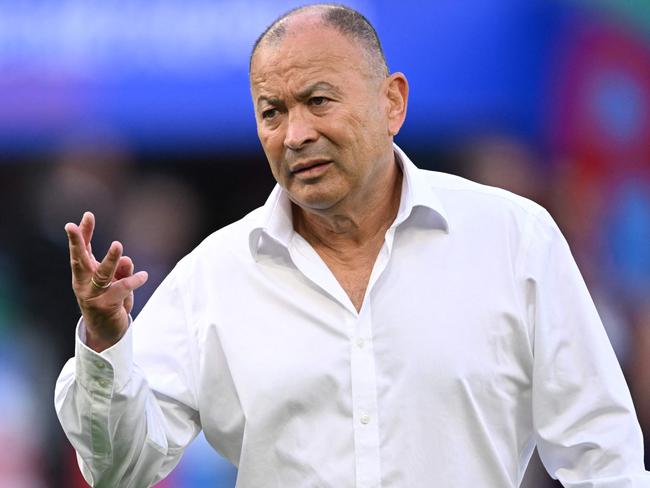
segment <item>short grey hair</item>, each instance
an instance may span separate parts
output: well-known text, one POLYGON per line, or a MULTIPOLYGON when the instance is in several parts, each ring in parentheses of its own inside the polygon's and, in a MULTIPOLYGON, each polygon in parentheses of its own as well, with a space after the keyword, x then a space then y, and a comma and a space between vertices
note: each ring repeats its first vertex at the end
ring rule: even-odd
POLYGON ((258 37, 253 46, 249 61, 249 73, 252 63, 253 57, 262 42, 278 42, 283 38, 287 31, 285 20, 297 14, 308 11, 313 10, 321 13, 320 19, 324 25, 332 27, 353 40, 359 41, 364 50, 370 66, 375 75, 384 79, 389 73, 385 57, 377 32, 367 18, 357 11, 342 4, 328 3, 320 3, 297 7, 281 15, 258 37))

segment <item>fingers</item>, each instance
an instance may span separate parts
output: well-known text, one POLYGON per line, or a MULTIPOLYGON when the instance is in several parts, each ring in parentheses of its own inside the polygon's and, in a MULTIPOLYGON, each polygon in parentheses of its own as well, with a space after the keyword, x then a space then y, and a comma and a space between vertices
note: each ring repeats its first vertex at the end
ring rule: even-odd
POLYGON ((124 303, 124 306, 129 314, 133 305, 133 292, 144 284, 148 279, 148 273, 145 271, 141 271, 114 282, 111 286, 111 292, 116 294, 115 296, 124 303))
POLYGON ((134 303, 134 293, 130 292, 124 301, 124 308, 127 314, 130 314, 132 311, 134 303))
POLYGON ((148 273, 145 271, 139 271, 139 272, 115 282, 114 285, 123 289, 127 291, 131 292, 142 286, 148 279, 148 273))
POLYGON ((93 213, 86 211, 83 215, 79 226, 88 254, 92 254, 91 240, 94 231, 95 223, 95 218, 93 213))
MULTIPOLYGON (((95 226, 95 216, 90 212, 85 212, 79 225, 72 223, 66 224, 65 229, 68 236, 70 253, 71 266, 73 273, 73 283, 78 291, 85 290, 82 294, 89 297, 96 296, 105 292, 114 280, 118 281, 132 277, 134 268, 132 260, 128 257, 122 256, 123 248, 121 242, 115 241, 111 244, 107 253, 100 264, 92 257, 90 244, 95 226)), ((136 277, 126 281, 119 286, 128 294, 139 287, 147 280, 147 273, 141 273, 136 277)))
POLYGON ((72 223, 68 223, 65 227, 69 243, 70 261, 74 280, 78 282, 89 281, 93 268, 93 264, 89 255, 86 250, 86 248, 81 231, 78 226, 72 223))
POLYGON ((91 242, 95 226, 95 219, 93 213, 85 212, 79 224, 69 223, 64 226, 68 237, 73 281, 73 289, 85 321, 87 334, 87 344, 99 352, 113 344, 121 337, 128 324, 128 316, 133 306, 133 292, 147 281, 148 275, 142 271, 134 274, 134 265, 131 259, 123 255, 123 245, 117 241, 112 242, 103 260, 99 263, 92 254, 91 242))
MULTIPOLYGON (((114 278, 118 282, 123 279, 133 275, 134 267, 132 260, 126 256, 121 256, 114 278)), ((129 288, 129 285, 135 285, 131 281, 123 284, 125 293, 128 289, 128 293, 124 301, 124 308, 127 314, 130 314, 133 308, 134 302, 134 296, 133 289, 129 288)), ((142 284, 141 280, 139 280, 134 283, 138 288, 142 284)))
POLYGON ((133 291, 141 286, 146 282, 148 278, 148 274, 143 271, 124 279, 119 282, 125 289, 130 290, 128 294, 124 300, 124 307, 126 312, 130 314, 133 308, 134 302, 134 295, 133 291))
POLYGON ((132 260, 127 256, 120 257, 114 277, 115 280, 119 280, 133 274, 134 266, 132 260))
POLYGON ((92 274, 90 282, 96 293, 101 292, 110 285, 116 272, 123 250, 121 243, 117 241, 112 242, 106 255, 93 274, 92 274))

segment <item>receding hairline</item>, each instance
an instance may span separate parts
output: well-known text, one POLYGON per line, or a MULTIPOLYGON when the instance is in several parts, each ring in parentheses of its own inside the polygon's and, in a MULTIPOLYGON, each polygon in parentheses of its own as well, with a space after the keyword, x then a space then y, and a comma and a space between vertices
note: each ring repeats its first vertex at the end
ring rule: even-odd
POLYGON ((283 14, 274 20, 257 39, 254 43, 249 60, 249 73, 250 73, 254 56, 261 45, 281 42, 290 29, 289 22, 293 17, 305 13, 316 13, 316 19, 322 26, 331 28, 353 40, 358 41, 371 70, 380 77, 387 77, 389 72, 382 47, 376 31, 367 18, 357 11, 342 4, 330 3, 320 3, 297 7, 283 14))

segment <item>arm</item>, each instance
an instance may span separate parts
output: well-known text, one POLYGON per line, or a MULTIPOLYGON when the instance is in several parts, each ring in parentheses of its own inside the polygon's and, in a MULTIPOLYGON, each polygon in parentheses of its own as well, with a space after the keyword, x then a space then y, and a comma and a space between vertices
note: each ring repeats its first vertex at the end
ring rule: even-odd
POLYGON ((77 332, 75 356, 63 368, 56 385, 55 404, 58 416, 66 434, 76 450, 80 466, 86 480, 93 486, 107 486, 141 487, 150 486, 168 474, 178 461, 184 448, 200 430, 192 388, 186 379, 194 373, 188 350, 191 340, 186 332, 184 310, 172 276, 164 281, 133 325, 129 326, 128 313, 131 309, 133 289, 145 282, 142 278, 134 279, 131 261, 121 256, 121 247, 113 243, 103 263, 97 263, 92 256, 89 243, 93 223, 91 214, 85 214, 79 228, 68 223, 73 274, 73 287, 83 313, 77 332), (168 354, 170 360, 152 367, 145 358, 139 368, 133 360, 133 328, 144 327, 151 334, 146 338, 168 354), (100 285, 107 277, 111 286, 101 287, 89 282, 91 276, 100 285), (165 387, 157 389, 150 387, 151 382, 165 387))
POLYGON ((526 304, 534 351, 533 386, 533 415, 539 453, 548 472, 568 488, 641 488, 650 487, 650 474, 644 471, 642 435, 626 383, 595 308, 565 240, 548 214, 541 210, 533 219, 529 231, 530 240, 523 264, 527 293, 526 304))

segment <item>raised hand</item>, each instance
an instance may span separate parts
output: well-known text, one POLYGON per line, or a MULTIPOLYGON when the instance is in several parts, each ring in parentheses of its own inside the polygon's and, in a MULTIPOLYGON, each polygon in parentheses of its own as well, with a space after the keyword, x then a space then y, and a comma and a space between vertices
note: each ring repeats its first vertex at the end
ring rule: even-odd
POLYGON ((143 285, 149 277, 144 270, 134 274, 134 266, 130 258, 122 255, 123 251, 122 243, 116 241, 112 242, 106 255, 99 263, 92 254, 91 240, 95 225, 94 215, 90 212, 85 212, 79 225, 70 222, 64 226, 68 236, 72 274, 72 286, 83 316, 86 332, 86 344, 95 351, 100 352, 116 343, 124 335, 129 323, 128 315, 133 307, 133 291, 143 285))

